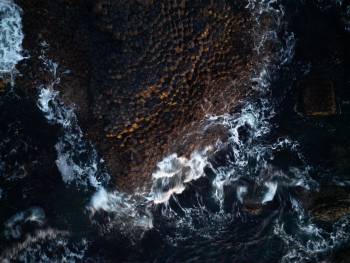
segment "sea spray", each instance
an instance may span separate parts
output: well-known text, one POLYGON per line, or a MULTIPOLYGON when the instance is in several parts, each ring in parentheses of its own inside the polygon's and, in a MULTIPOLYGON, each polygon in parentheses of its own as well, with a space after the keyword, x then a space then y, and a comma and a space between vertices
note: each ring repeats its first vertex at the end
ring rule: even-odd
POLYGON ((23 51, 22 44, 24 36, 22 29, 22 16, 21 18, 22 11, 13 1, 9 0, 0 0, 0 79, 5 78, 14 74, 17 63, 23 59, 23 51))
POLYGON ((153 228, 153 217, 147 204, 148 203, 144 196, 136 194, 127 194, 116 190, 112 191, 108 191, 103 188, 99 188, 92 197, 87 207, 88 211, 93 223, 99 227, 101 234, 105 234, 114 229, 118 229, 118 231, 127 236, 136 242, 138 241, 145 231, 153 228), (101 223, 96 216, 101 212, 105 212, 103 222, 101 223))
POLYGON ((161 161, 157 165, 157 170, 152 174, 153 182, 152 190, 149 198, 152 202, 156 204, 165 203, 171 198, 173 194, 181 194, 185 189, 185 185, 190 182, 198 179, 204 175, 204 169, 208 162, 207 158, 207 154, 211 147, 207 147, 207 148, 200 152, 196 151, 191 154, 190 158, 188 158, 181 156, 180 157, 176 154, 172 154, 166 157, 161 161))

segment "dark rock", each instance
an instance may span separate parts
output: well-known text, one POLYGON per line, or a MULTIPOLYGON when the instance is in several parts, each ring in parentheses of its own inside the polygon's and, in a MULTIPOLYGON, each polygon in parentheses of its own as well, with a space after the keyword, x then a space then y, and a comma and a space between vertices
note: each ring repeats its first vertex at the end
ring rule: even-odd
POLYGON ((350 214, 350 192, 342 187, 328 187, 326 188, 321 188, 319 192, 311 194, 311 199, 309 208, 312 216, 314 218, 321 221, 332 222, 336 221, 341 218, 350 214))
MULTIPOLYGON (((201 123, 206 113, 222 113, 225 109, 237 103, 237 99, 248 92, 245 88, 238 90, 232 85, 234 81, 238 82, 249 75, 245 74, 250 70, 250 61, 254 54, 248 33, 252 25, 249 12, 238 6, 226 4, 222 1, 211 3, 197 1, 161 2, 149 1, 145 4, 141 4, 137 1, 110 1, 108 5, 97 3, 97 12, 93 22, 91 58, 93 67, 91 85, 93 118, 98 120, 97 116, 104 116, 103 120, 96 122, 96 126, 88 128, 91 139, 105 145, 103 153, 113 171, 138 170, 139 181, 144 181, 144 175, 151 174, 157 161, 165 154, 175 151, 182 155, 189 155, 201 136, 199 130, 201 123), (130 149, 136 149, 141 163, 130 161, 126 164, 120 162, 125 158, 131 161, 130 149), (106 104, 106 96, 97 96, 111 89, 112 104, 106 104), (105 133, 100 132, 101 125, 107 128, 105 133), (108 80, 101 83, 101 79, 108 80)), ((219 129, 216 135, 204 135, 212 141, 222 133, 219 129)), ((135 181, 135 185, 127 182, 128 187, 134 187, 141 184, 135 181)), ((118 185, 124 184, 116 176, 118 185)))
POLYGON ((332 145, 330 151, 330 157, 329 159, 333 162, 331 163, 334 167, 334 170, 339 174, 345 179, 350 179, 349 175, 350 169, 350 147, 349 143, 340 143, 332 145))
POLYGON ((0 79, 0 93, 4 92, 6 88, 6 84, 4 80, 0 79))
POLYGON ((219 139, 224 140, 226 135, 221 128, 200 132, 206 114, 220 114, 237 105, 240 100, 251 92, 249 84, 252 68, 258 59, 254 49, 251 32, 253 24, 250 12, 241 4, 224 1, 141 1, 136 0, 60 1, 41 0, 37 1, 18 1, 24 12, 25 49, 32 50, 31 58, 22 64, 23 77, 17 81, 29 92, 35 90, 39 85, 48 81, 40 69, 42 63, 38 58, 42 51, 39 43, 44 40, 49 43, 48 57, 59 63, 61 70, 69 69, 72 73, 62 75, 60 84, 55 87, 60 90, 65 103, 75 103, 79 122, 87 136, 97 147, 103 156, 119 188, 132 190, 145 185, 156 164, 166 154, 176 151, 181 151, 181 155, 189 155, 200 138, 204 138, 201 148, 219 139), (127 175, 135 176, 133 180, 127 180, 127 175))
POLYGON ((302 94, 301 101, 301 107, 300 107, 305 115, 313 117, 327 116, 336 115, 336 103, 334 87, 333 83, 330 80, 324 79, 311 78, 306 80, 301 83, 302 94))
POLYGON ((340 251, 336 253, 335 252, 334 258, 329 262, 334 263, 350 263, 350 247, 346 247, 348 248, 343 249, 340 251))

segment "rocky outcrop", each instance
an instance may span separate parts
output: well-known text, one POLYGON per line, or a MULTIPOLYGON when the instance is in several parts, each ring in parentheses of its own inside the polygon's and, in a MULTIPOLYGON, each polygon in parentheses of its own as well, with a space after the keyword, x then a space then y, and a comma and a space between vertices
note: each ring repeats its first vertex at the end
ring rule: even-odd
MULTIPOLYGON (((180 142, 178 138, 183 138, 198 133, 200 123, 206 114, 222 112, 233 104, 246 92, 243 88, 239 91, 233 83, 249 76, 253 54, 249 32, 251 24, 248 12, 240 7, 228 4, 223 1, 204 2, 200 1, 167 1, 142 3, 138 1, 118 1, 106 2, 100 1, 94 8, 95 21, 92 37, 93 44, 90 54, 93 65, 91 84, 93 118, 96 120, 94 127, 89 127, 88 132, 92 140, 100 143, 100 148, 113 171, 120 171, 120 178, 130 175, 139 178, 151 173, 160 156, 175 151, 180 142)), ((132 185, 128 180, 124 188, 132 185)), ((118 181, 118 185, 122 184, 123 179, 118 181)), ((190 154, 186 150, 181 154, 190 154)), ((186 146, 191 149, 191 142, 186 146)))
POLYGON ((217 114, 226 112, 239 102, 249 91, 247 87, 255 57, 252 38, 252 23, 249 11, 243 5, 226 1, 189 1, 185 0, 163 1, 82 1, 71 1, 67 0, 55 1, 41 0, 39 1, 18 1, 24 12, 23 17, 25 36, 24 47, 31 51, 31 58, 22 64, 23 77, 18 80, 19 86, 28 91, 33 90, 40 84, 49 81, 43 72, 41 58, 44 43, 49 43, 47 56, 60 64, 61 71, 70 70, 70 74, 60 74, 61 81, 58 87, 66 104, 74 103, 80 123, 87 136, 96 146, 105 159, 120 188, 131 190, 145 185, 146 178, 151 174, 156 164, 164 154, 176 151, 182 155, 188 155, 194 148, 194 144, 199 138, 208 145, 227 135, 221 130, 203 129, 203 121, 206 114, 217 114), (127 180, 132 175, 134 180, 127 180))

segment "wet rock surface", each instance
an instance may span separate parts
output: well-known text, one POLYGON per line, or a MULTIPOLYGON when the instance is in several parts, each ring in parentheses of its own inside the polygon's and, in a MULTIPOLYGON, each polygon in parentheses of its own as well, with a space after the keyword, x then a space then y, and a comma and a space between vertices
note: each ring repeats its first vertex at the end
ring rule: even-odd
MULTIPOLYGON (((135 178, 135 186, 144 184, 141 178, 151 173, 159 157, 174 151, 174 141, 191 133, 196 133, 198 122, 202 121, 206 114, 221 112, 246 92, 242 86, 240 91, 232 84, 249 75, 252 54, 252 47, 249 40, 250 19, 247 12, 241 7, 223 2, 181 1, 148 2, 142 4, 136 1, 122 1, 102 4, 98 2, 95 8, 95 18, 92 49, 90 53, 93 64, 91 90, 93 94, 92 105, 93 115, 97 124, 88 130, 89 136, 100 143, 100 148, 113 171, 120 171, 119 179, 130 174, 135 178), (142 183, 136 182, 139 177, 142 183)), ((122 184, 123 179, 117 183, 122 184)))
POLYGON ((349 189, 338 187, 329 187, 327 188, 321 188, 319 192, 312 195, 311 203, 310 208, 311 215, 317 220, 329 222, 334 222, 346 216, 350 215, 350 194, 349 189))
MULTIPOLYGON (((41 84, 49 82, 42 69, 42 57, 46 56, 59 64, 60 83, 55 87, 60 91, 66 104, 75 103, 80 124, 88 137, 98 148, 116 180, 116 184, 122 188, 131 190, 143 185, 162 156, 178 149, 182 137, 195 138, 206 114, 217 114, 231 108, 248 92, 247 86, 251 72, 254 55, 252 37, 252 24, 249 12, 245 9, 243 4, 231 4, 224 1, 162 1, 158 3, 151 1, 41 1, 18 1, 23 9, 25 38, 24 47, 31 51, 31 58, 22 63, 23 75, 18 81, 20 87, 31 94, 36 94, 36 88, 41 84), (127 179, 130 175, 136 178, 131 182, 127 179), (42 53, 46 47, 47 54, 42 53)), ((218 133, 211 131, 201 135, 209 145, 222 138, 220 128, 218 133)), ((187 155, 193 150, 194 140, 188 140, 188 145, 182 147, 182 154, 187 155)))
POLYGON ((304 81, 301 85, 302 93, 302 103, 301 107, 303 112, 306 116, 315 117, 327 116, 331 116, 336 114, 336 101, 334 88, 334 84, 330 81, 326 79, 309 79, 304 81))

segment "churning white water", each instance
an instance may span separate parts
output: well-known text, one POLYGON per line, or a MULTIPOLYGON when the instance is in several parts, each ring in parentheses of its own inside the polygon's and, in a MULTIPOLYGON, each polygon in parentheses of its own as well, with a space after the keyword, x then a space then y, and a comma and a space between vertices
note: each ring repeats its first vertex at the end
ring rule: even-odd
MULTIPOLYGON (((257 64, 251 77, 251 87, 257 94, 255 99, 248 100, 241 106, 241 110, 233 114, 225 114, 218 116, 208 116, 207 120, 208 126, 213 124, 225 126, 230 135, 229 144, 233 153, 233 158, 228 158, 225 166, 217 167, 212 167, 207 155, 194 152, 189 160, 174 153, 165 158, 157 164, 157 169, 153 174, 153 186, 151 195, 155 203, 167 202, 174 194, 182 193, 186 187, 185 181, 187 177, 183 175, 182 169, 187 166, 195 175, 190 178, 196 179, 204 175, 204 168, 208 166, 213 169, 216 175, 212 183, 213 194, 218 201, 223 202, 225 185, 229 185, 243 177, 247 177, 264 186, 261 201, 263 203, 272 201, 277 191, 278 185, 274 177, 279 176, 278 172, 270 173, 271 167, 267 164, 272 158, 273 148, 286 146, 281 144, 280 140, 288 140, 288 138, 281 138, 276 142, 264 144, 262 139, 269 134, 272 128, 270 120, 275 116, 275 110, 273 106, 271 94, 271 82, 279 67, 292 59, 294 51, 294 34, 288 34, 285 38, 283 43, 277 35, 278 31, 283 30, 283 19, 284 11, 282 6, 272 7, 278 1, 248 1, 247 8, 253 13, 257 23, 254 28, 255 48, 257 64), (267 29, 260 23, 265 15, 272 17, 272 23, 267 29), (279 48, 275 53, 271 53, 268 46, 272 43, 279 48), (193 159, 197 160, 195 165, 188 165, 193 159), (255 162, 252 173, 252 161, 255 162)), ((293 147, 294 141, 287 146, 293 147)), ((239 197, 243 193, 237 193, 239 197)), ((238 89, 241 87, 232 87, 238 89)))
POLYGON ((22 235, 22 229, 23 225, 28 223, 35 224, 40 226, 44 224, 45 218, 45 213, 43 209, 39 207, 32 207, 25 210, 26 211, 21 211, 17 213, 8 219, 4 224, 5 229, 4 230, 4 236, 8 239, 19 239, 22 235))
POLYGON ((64 132, 64 135, 60 137, 55 147, 57 152, 57 157, 56 164, 62 176, 63 181, 68 184, 75 184, 81 186, 91 186, 96 188, 101 186, 103 180, 108 178, 107 174, 99 180, 98 176, 98 165, 104 161, 99 159, 95 149, 84 140, 82 132, 77 123, 77 119, 72 108, 67 107, 59 100, 58 96, 59 92, 54 90, 52 87, 41 87, 39 96, 38 105, 45 115, 45 116, 50 123, 62 125, 61 126, 64 132))
POLYGON ((53 88, 60 82, 59 72, 58 64, 48 59, 42 54, 41 58, 43 63, 46 67, 48 74, 51 74, 52 80, 49 84, 40 86, 39 91, 38 106, 49 123, 61 126, 63 133, 55 146, 57 153, 57 157, 56 164, 62 176, 63 181, 68 184, 74 184, 81 187, 90 187, 97 188, 101 186, 104 182, 108 181, 109 175, 97 169, 103 162, 92 145, 86 141, 78 124, 77 118, 72 107, 65 106, 63 102, 59 98, 59 92, 53 88))
MULTIPOLYGON (((92 197, 90 202, 87 208, 92 219, 95 215, 101 211, 107 212, 108 219, 108 223, 103 225, 103 229, 111 229, 116 228, 124 234, 132 238, 138 239, 146 230, 153 228, 153 217, 147 205, 147 201, 144 196, 135 194, 133 195, 124 193, 117 191, 108 191, 101 187, 92 197)), ((98 224, 98 221, 94 220, 92 221, 98 224)))
POLYGON ((19 61, 23 59, 23 54, 22 43, 24 36, 22 29, 22 20, 21 16, 22 10, 11 0, 0 0, 0 78, 5 74, 10 74, 14 72, 15 67, 19 61))
MULTIPOLYGON (((80 189, 93 189, 94 193, 86 207, 92 222, 98 225, 98 214, 102 211, 107 218, 100 229, 107 232, 116 227, 124 233, 136 232, 141 233, 154 227, 153 217, 150 206, 167 202, 191 187, 191 183, 205 176, 205 167, 211 168, 215 175, 211 182, 211 193, 217 203, 222 204, 226 196, 225 186, 235 185, 235 197, 241 205, 254 194, 258 203, 264 205, 275 200, 280 188, 286 186, 300 186, 307 190, 314 187, 315 183, 309 176, 309 167, 290 167, 288 171, 282 171, 270 164, 275 150, 286 149, 302 157, 298 151, 298 143, 287 137, 265 142, 264 138, 274 130, 270 120, 276 115, 271 96, 271 85, 273 77, 281 65, 288 63, 293 56, 294 34, 286 34, 283 44, 277 36, 277 31, 283 30, 284 9, 275 1, 250 1, 247 7, 256 15, 256 51, 259 64, 251 76, 252 89, 256 91, 257 96, 243 104, 237 113, 218 116, 208 116, 206 123, 225 126, 230 134, 228 143, 233 154, 232 158, 228 156, 225 165, 218 167, 211 163, 209 153, 216 153, 219 149, 208 148, 203 151, 194 151, 189 158, 172 153, 159 162, 152 176, 153 184, 150 194, 127 194, 105 188, 110 176, 102 169, 103 161, 98 155, 93 145, 86 141, 80 128, 73 108, 64 104, 55 88, 60 81, 60 73, 59 65, 43 56, 43 62, 52 78, 50 83, 39 87, 38 106, 49 123, 59 126, 62 132, 55 146, 57 154, 56 164, 64 182, 68 185, 73 185, 80 189), (275 23, 267 30, 262 30, 259 18, 267 13, 273 16, 275 23), (260 187, 258 192, 251 192, 253 188, 239 181, 244 177, 260 187), (281 48, 271 55, 267 47, 272 42, 281 48)), ((297 219, 297 234, 289 230, 282 220, 276 220, 273 233, 282 240, 288 248, 282 262, 300 262, 317 258, 318 253, 322 253, 349 239, 349 218, 344 218, 335 223, 329 232, 318 227, 309 217, 299 201, 291 197, 292 209, 292 216, 297 219)), ((39 231, 27 237, 13 248, 0 255, 1 260, 16 258, 16 254, 29 256, 33 259, 39 257, 42 262, 72 262, 82 260, 87 247, 86 240, 81 240, 81 248, 68 247, 67 233, 62 233, 49 229, 39 231), (55 249, 64 251, 63 258, 51 259, 49 254, 55 249)), ((22 59, 22 39, 20 9, 10 1, 0 0, 0 37, 6 41, 0 42, 0 74, 13 71, 18 61, 22 59)), ((23 224, 30 223, 42 226, 45 221, 45 212, 39 208, 30 208, 11 217, 5 224, 5 237, 16 239, 21 237, 23 224)), ((198 208, 183 209, 185 216, 174 222, 178 227, 185 226, 191 231, 193 218, 209 214, 199 202, 198 208)), ((229 217, 221 212, 211 215, 209 224, 226 221, 229 217)), ((203 237, 208 237, 208 233, 202 231, 203 237)), ((178 239, 185 238, 180 233, 178 239)))
MULTIPOLYGON (((111 229, 115 227, 127 234, 142 233, 146 230, 152 228, 152 216, 146 206, 147 199, 136 193, 132 195, 120 192, 116 190, 109 191, 104 187, 109 183, 110 176, 104 168, 104 160, 98 156, 97 152, 93 145, 86 140, 80 127, 73 107, 66 106, 59 97, 59 91, 55 90, 55 86, 60 83, 60 76, 59 65, 46 57, 44 49, 41 59, 47 71, 51 76, 52 80, 49 84, 40 86, 37 104, 40 109, 49 123, 61 126, 63 134, 58 140, 55 146, 57 154, 56 164, 64 182, 69 185, 74 185, 79 189, 91 189, 95 191, 91 198, 91 200, 87 206, 92 222, 99 224, 94 220, 94 216, 100 212, 105 212, 109 218, 109 225, 102 227, 111 229)), ((48 47, 47 43, 42 44, 43 49, 48 47)))
POLYGON ((30 262, 53 263, 65 263, 82 262, 88 247, 87 241, 84 239, 75 243, 70 242, 68 238, 69 234, 68 232, 49 228, 36 231, 32 234, 26 236, 25 239, 16 243, 11 247, 5 250, 0 253, 0 262, 4 263, 17 262, 30 262))
POLYGON ((176 154, 172 154, 166 157, 160 162, 157 165, 157 169, 152 175, 153 181, 153 185, 151 193, 149 199, 156 204, 162 203, 166 203, 170 198, 174 194, 181 194, 185 189, 185 184, 198 179, 204 175, 204 169, 207 164, 208 166, 207 154, 211 147, 209 147, 200 152, 196 151, 192 153, 189 159, 182 156, 180 157, 176 154))
MULTIPOLYGON (((235 185, 237 202, 244 204, 245 198, 254 196, 254 201, 263 205, 274 200, 278 192, 279 187, 301 187, 307 190, 317 190, 318 185, 310 176, 309 171, 312 167, 308 166, 299 150, 299 143, 287 137, 281 137, 273 141, 266 139, 273 129, 272 119, 276 114, 271 94, 271 84, 280 67, 290 62, 293 57, 295 38, 293 33, 286 33, 282 41, 278 35, 279 31, 285 32, 284 10, 278 1, 257 1, 251 0, 247 6, 254 14, 256 19, 255 36, 255 43, 258 60, 258 65, 252 75, 252 88, 257 94, 256 98, 246 101, 236 113, 217 116, 208 116, 207 124, 223 125, 230 133, 229 143, 233 156, 226 156, 225 165, 216 167, 210 162, 207 154, 193 153, 189 160, 174 153, 166 157, 159 163, 153 174, 153 186, 151 194, 151 199, 155 204, 166 203, 172 198, 177 203, 176 195, 183 193, 190 184, 185 184, 186 176, 183 171, 184 167, 193 174, 190 178, 195 180, 206 175, 203 168, 208 167, 214 171, 215 176, 212 182, 212 196, 222 205, 225 199, 225 186, 235 185), (303 166, 295 167, 290 167, 286 170, 278 169, 271 164, 275 151, 286 150, 293 153, 303 162, 303 166), (272 16, 274 23, 267 29, 260 24, 265 15, 272 16), (250 187, 245 183, 240 183, 242 178, 247 179, 259 187, 250 187), (275 53, 271 53, 268 47, 272 42, 274 46, 280 47, 275 53), (196 159, 196 167, 189 165, 192 159, 196 159)), ((297 223, 293 225, 294 230, 290 230, 282 219, 275 222, 274 235, 282 239, 286 247, 286 253, 281 262, 304 262, 317 259, 318 255, 327 252, 350 239, 349 228, 349 218, 344 218, 335 223, 331 230, 327 231, 317 226, 311 219, 298 200, 292 199, 293 209, 291 217, 295 218, 297 223)), ((195 228, 190 221, 194 218, 208 214, 207 210, 199 203, 197 208, 182 208, 183 216, 177 216, 173 210, 164 214, 177 219, 173 222, 179 227, 183 226, 190 231, 195 228)), ((225 218, 224 214, 220 212, 219 215, 211 214, 209 221, 218 222, 218 216, 225 218)), ((206 228, 204 228, 202 235, 207 236, 206 228)), ((197 228, 196 233, 202 233, 197 228)), ((180 236, 179 240, 187 237, 180 236)))
POLYGON ((282 263, 313 262, 318 262, 320 261, 319 257, 335 249, 344 243, 349 241, 350 237, 350 217, 348 216, 344 217, 333 223, 331 229, 326 230, 317 226, 308 215, 307 213, 298 200, 291 198, 292 206, 291 217, 294 216, 298 219, 297 224, 297 232, 291 233, 290 226, 281 220, 276 220, 274 227, 274 233, 283 240, 287 248, 286 252, 281 261, 282 263))

